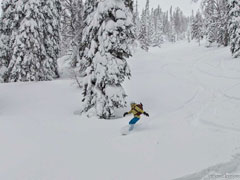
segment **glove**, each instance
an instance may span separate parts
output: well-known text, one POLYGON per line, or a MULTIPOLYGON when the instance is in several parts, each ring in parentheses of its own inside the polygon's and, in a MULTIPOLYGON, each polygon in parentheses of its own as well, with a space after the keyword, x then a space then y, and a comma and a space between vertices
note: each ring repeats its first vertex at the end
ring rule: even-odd
POLYGON ((124 118, 127 114, 128 116, 128 112, 125 112, 123 116, 124 118))
POLYGON ((145 112, 144 111, 144 116, 145 114, 148 118, 149 116, 149 114, 145 112))

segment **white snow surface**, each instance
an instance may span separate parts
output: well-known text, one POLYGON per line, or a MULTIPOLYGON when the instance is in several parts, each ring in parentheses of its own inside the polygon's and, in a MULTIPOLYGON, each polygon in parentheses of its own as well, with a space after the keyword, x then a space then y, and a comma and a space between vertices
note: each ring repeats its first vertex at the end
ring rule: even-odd
POLYGON ((40 82, 0 84, 0 180, 126 180, 169 180, 173 179, 190 180, 202 180, 212 174, 231 174, 240 175, 240 88, 240 72, 239 59, 232 59, 228 48, 210 48, 200 47, 195 43, 179 42, 175 44, 164 44, 161 49, 153 48, 148 53, 138 49, 135 55, 129 61, 132 72, 132 79, 126 81, 123 85, 128 95, 128 101, 142 102, 146 111, 150 114, 149 118, 143 116, 134 131, 126 136, 121 136, 121 129, 128 124, 132 116, 122 117, 122 113, 129 110, 129 108, 118 110, 119 118, 111 120, 102 120, 95 118, 87 118, 73 113, 81 108, 81 92, 76 87, 72 79, 64 79, 48 82, 40 82))

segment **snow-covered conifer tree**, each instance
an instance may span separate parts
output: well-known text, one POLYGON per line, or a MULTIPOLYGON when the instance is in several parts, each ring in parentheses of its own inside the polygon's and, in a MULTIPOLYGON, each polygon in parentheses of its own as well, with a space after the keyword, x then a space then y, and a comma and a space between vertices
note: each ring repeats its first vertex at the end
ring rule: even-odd
POLYGON ((29 0, 25 1, 20 1, 22 2, 21 6, 23 15, 21 19, 14 19, 18 22, 19 28, 14 31, 11 39, 12 43, 11 46, 12 54, 10 62, 8 67, 7 78, 7 82, 24 81, 35 81, 50 80, 58 77, 57 60, 59 53, 60 33, 59 35, 60 27, 60 16, 61 6, 59 0, 29 0))
POLYGON ((61 55, 66 55, 66 54, 70 57, 69 60, 71 61, 71 65, 75 68, 78 58, 79 60, 78 54, 79 56, 78 48, 80 45, 82 37, 83 23, 83 13, 84 9, 83 2, 82 0, 61 0, 63 8, 61 22, 61 43, 61 55))
POLYGON ((138 39, 139 39, 140 44, 142 49, 146 50, 147 52, 149 48, 149 42, 147 32, 147 25, 146 20, 147 22, 146 16, 146 12, 144 9, 141 16, 141 26, 138 39))
POLYGON ((155 29, 153 41, 153 46, 156 47, 154 46, 160 47, 163 42, 163 19, 161 9, 159 5, 158 7, 155 11, 154 15, 155 29))
POLYGON ((147 36, 147 41, 149 42, 147 42, 150 46, 151 44, 151 32, 152 34, 151 27, 152 26, 151 23, 152 23, 151 20, 150 8, 150 4, 149 0, 146 1, 146 2, 144 15, 146 20, 145 21, 146 30, 147 36))
POLYGON ((169 17, 169 12, 168 11, 164 13, 163 14, 163 35, 167 37, 169 37, 170 26, 169 17))
POLYGON ((173 13, 173 22, 175 35, 177 40, 180 40, 185 38, 185 32, 187 31, 188 25, 188 18, 186 18, 183 14, 183 13, 180 8, 176 8, 176 9, 173 13))
POLYGON ((203 0, 202 4, 204 15, 206 30, 206 36, 209 43, 210 44, 214 42, 219 43, 217 44, 227 46, 229 42, 228 25, 228 17, 229 19, 228 13, 229 11, 227 5, 227 1, 225 0, 203 0))
POLYGON ((195 17, 194 16, 194 12, 192 9, 192 13, 190 17, 189 16, 189 21, 187 29, 187 36, 188 42, 191 42, 192 36, 192 25, 195 17))
POLYGON ((181 16, 180 14, 181 12, 179 8, 176 8, 176 9, 173 14, 173 21, 176 38, 178 40, 180 39, 181 29, 181 19, 180 15, 181 16))
MULTIPOLYGON (((88 8, 85 12, 85 23, 86 25, 83 32, 83 40, 84 44, 83 57, 81 61, 81 70, 84 70, 82 82, 84 88, 83 97, 83 104, 82 113, 87 112, 90 114, 96 115, 101 118, 107 119, 112 117, 116 108, 124 107, 126 104, 125 98, 126 94, 121 84, 125 79, 125 78, 130 76, 130 70, 126 60, 131 54, 130 46, 134 40, 132 14, 132 3, 128 0, 102 0, 92 4, 92 9, 88 8)), ((91 3, 89 0, 87 3, 91 3)))
POLYGON ((209 43, 210 44, 216 41, 217 37, 217 33, 216 35, 217 29, 217 12, 215 6, 215 0, 204 0, 202 3, 204 15, 205 17, 206 35, 207 40, 209 43))
POLYGON ((168 38, 170 42, 175 42, 176 41, 175 34, 174 20, 172 6, 170 8, 170 20, 169 25, 170 23, 169 27, 168 38))
POLYGON ((149 38, 148 41, 150 46, 153 46, 154 42, 155 34, 156 31, 155 26, 156 25, 154 20, 155 20, 154 14, 154 10, 152 8, 151 13, 149 20, 148 27, 149 25, 148 30, 148 34, 149 32, 148 37, 149 38))
POLYGON ((229 11, 228 4, 227 0, 223 0, 219 1, 219 8, 217 9, 220 9, 219 15, 218 28, 218 36, 217 43, 226 47, 227 46, 229 45, 229 40, 230 42, 229 35, 228 27, 229 19, 229 11))
POLYGON ((17 29, 18 29, 19 25, 18 21, 22 18, 22 8, 21 3, 17 0, 6 0, 2 2, 2 12, 0 22, 0 82, 4 82, 5 81, 7 77, 6 78, 7 69, 11 59, 12 54, 11 39, 12 37, 13 39, 13 31, 17 29))
POLYGON ((232 55, 236 58, 240 56, 240 1, 236 0, 229 0, 229 5, 228 5, 230 10, 229 13, 230 20, 229 22, 229 26, 230 42, 232 55))
POLYGON ((196 39, 198 42, 200 46, 200 42, 203 37, 204 33, 203 28, 204 23, 203 25, 203 19, 201 14, 200 11, 198 11, 194 19, 193 18, 192 26, 191 30, 192 28, 191 36, 192 34, 192 39, 196 39))
POLYGON ((139 14, 138 9, 138 1, 136 1, 136 2, 133 15, 134 30, 134 32, 136 39, 138 39, 140 31, 140 27, 141 27, 139 14))
POLYGON ((85 70, 88 65, 90 58, 93 58, 93 56, 90 57, 90 55, 88 56, 86 51, 90 48, 92 42, 92 38, 93 40, 95 35, 94 33, 89 33, 94 30, 93 29, 93 27, 91 27, 92 29, 88 29, 89 26, 92 21, 94 15, 94 11, 95 11, 98 4, 98 1, 96 0, 86 0, 84 4, 83 24, 82 37, 81 44, 80 42, 79 49, 78 55, 79 53, 79 55, 76 60, 76 65, 73 65, 77 67, 80 74, 82 74, 85 70))

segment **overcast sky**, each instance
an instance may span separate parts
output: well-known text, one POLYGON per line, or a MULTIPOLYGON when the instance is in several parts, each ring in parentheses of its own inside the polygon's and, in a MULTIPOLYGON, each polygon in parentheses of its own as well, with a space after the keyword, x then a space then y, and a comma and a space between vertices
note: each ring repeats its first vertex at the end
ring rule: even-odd
MULTIPOLYGON (((160 6, 164 11, 169 10, 171 5, 175 8, 177 6, 181 8, 185 15, 191 15, 192 9, 196 11, 198 8, 199 10, 199 3, 193 3, 192 0, 150 0, 150 6, 154 8, 160 5, 160 6)), ((139 4, 139 8, 140 10, 145 6, 146 2, 146 0, 138 0, 139 4)))

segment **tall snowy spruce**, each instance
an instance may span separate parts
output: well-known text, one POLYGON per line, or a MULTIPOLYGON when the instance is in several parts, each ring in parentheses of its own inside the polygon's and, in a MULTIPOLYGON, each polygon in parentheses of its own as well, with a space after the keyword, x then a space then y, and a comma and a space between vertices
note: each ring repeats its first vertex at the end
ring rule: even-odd
POLYGON ((151 47, 152 47, 154 43, 155 29, 156 31, 155 26, 154 15, 154 11, 155 10, 151 9, 151 13, 149 19, 149 21, 148 26, 149 24, 148 31, 148 37, 149 37, 148 41, 151 47))
POLYGON ((204 24, 203 23, 203 19, 201 14, 199 10, 196 15, 193 19, 192 22, 191 33, 192 37, 190 38, 195 39, 196 39, 200 46, 200 42, 203 38, 204 34, 203 28, 204 24))
POLYGON ((170 26, 168 32, 169 30, 168 35, 168 40, 171 42, 175 42, 176 40, 175 34, 176 34, 175 28, 174 25, 174 19, 172 5, 170 8, 169 14, 170 12, 170 26))
POLYGON ((89 0, 85 3, 92 6, 86 7, 85 14, 85 27, 83 31, 83 45, 84 43, 83 55, 80 64, 80 69, 82 73, 82 81, 84 89, 83 96, 83 106, 82 113, 86 113, 89 115, 96 115, 100 118, 108 119, 114 116, 114 109, 126 106, 126 102, 125 100, 126 94, 121 84, 122 84, 126 77, 130 77, 130 70, 126 60, 131 54, 130 46, 134 40, 133 28, 132 1, 128 0, 103 0, 93 1, 89 0))
POLYGON ((149 0, 146 0, 145 10, 144 15, 145 13, 146 22, 145 20, 146 25, 147 41, 147 45, 148 43, 151 47, 151 36, 153 32, 153 29, 151 29, 152 25, 151 19, 150 8, 150 4, 149 0))
POLYGON ((231 47, 231 51, 234 58, 236 58, 240 56, 240 4, 239 0, 229 0, 229 18, 230 16, 229 25, 230 43, 231 47))
POLYGON ((91 30, 89 29, 88 28, 94 17, 93 18, 95 9, 96 10, 98 3, 98 1, 96 0, 86 0, 84 4, 84 9, 83 18, 81 43, 79 45, 78 56, 77 58, 74 66, 76 66, 80 74, 83 74, 85 70, 88 65, 89 59, 90 61, 89 57, 92 58, 92 57, 88 56, 87 52, 91 46, 92 40, 96 34, 93 33, 93 26, 91 30), (89 33, 92 32, 92 34, 89 33))
POLYGON ((209 45, 215 42, 220 45, 227 46, 229 43, 228 24, 229 19, 228 12, 229 12, 227 0, 203 0, 202 4, 205 22, 206 28, 206 36, 209 43, 209 45))
POLYGON ((147 32, 148 28, 147 27, 146 11, 144 9, 141 16, 141 22, 140 20, 141 24, 139 34, 138 39, 140 43, 141 48, 145 50, 146 51, 148 51, 150 45, 149 42, 147 32))
POLYGON ((163 18, 160 6, 158 6, 158 8, 154 10, 153 21, 155 25, 154 26, 154 33, 153 42, 152 46, 155 47, 161 47, 161 45, 163 42, 163 18))
POLYGON ((13 29, 10 38, 10 43, 8 44, 10 49, 10 60, 5 81, 7 82, 26 81, 36 81, 51 80, 58 77, 57 60, 59 53, 60 33, 60 16, 61 6, 59 0, 26 0, 24 1, 18 1, 18 6, 16 9, 16 13, 19 14, 14 20, 17 24, 17 28, 13 29))
POLYGON ((69 57, 68 60, 72 67, 76 67, 79 57, 79 49, 78 49, 81 43, 82 38, 83 24, 83 14, 84 8, 83 1, 81 0, 61 0, 63 10, 61 14, 61 55, 66 55, 69 57))
POLYGON ((135 38, 138 39, 140 31, 141 26, 139 14, 138 9, 138 1, 136 1, 135 7, 133 12, 133 16, 134 30, 135 38))
POLYGON ((11 39, 14 29, 15 31, 18 27, 18 19, 22 19, 22 13, 18 13, 22 11, 22 7, 18 0, 6 0, 2 2, 2 12, 0 22, 0 82, 4 82, 6 78, 7 68, 10 62, 12 53, 11 48, 11 39))

